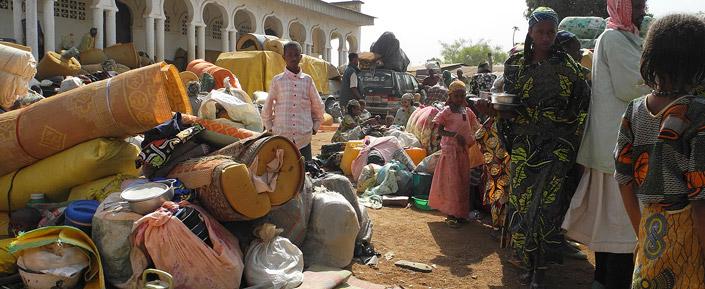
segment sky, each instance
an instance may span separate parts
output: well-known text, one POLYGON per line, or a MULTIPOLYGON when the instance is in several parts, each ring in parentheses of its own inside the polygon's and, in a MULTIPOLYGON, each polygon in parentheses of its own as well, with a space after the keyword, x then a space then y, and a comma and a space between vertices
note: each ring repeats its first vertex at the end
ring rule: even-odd
MULTIPOLYGON (((422 64, 428 59, 440 56, 441 47, 440 42, 448 43, 460 38, 475 40, 485 39, 507 51, 512 47, 512 27, 517 26, 521 29, 515 34, 518 42, 526 36, 527 24, 523 14, 527 8, 524 0, 364 0, 363 13, 376 17, 375 26, 362 27, 361 51, 367 51, 372 43, 385 31, 393 31, 400 41, 402 48, 411 60, 412 64, 422 64)), ((686 12, 705 11, 705 0, 648 0, 649 12, 653 13, 656 17, 676 12, 686 12)))

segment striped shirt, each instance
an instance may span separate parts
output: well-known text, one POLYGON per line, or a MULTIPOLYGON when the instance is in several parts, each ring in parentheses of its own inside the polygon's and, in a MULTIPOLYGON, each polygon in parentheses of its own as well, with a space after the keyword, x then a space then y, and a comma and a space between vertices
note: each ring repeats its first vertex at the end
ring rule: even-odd
POLYGON ((269 91, 269 96, 263 107, 261 116, 266 130, 278 135, 286 137, 295 143, 298 148, 300 149, 310 144, 312 136, 312 132, 318 130, 322 122, 324 113, 324 108, 320 97, 315 86, 312 78, 308 75, 302 72, 295 74, 287 69, 284 72, 274 77, 271 83, 269 91))

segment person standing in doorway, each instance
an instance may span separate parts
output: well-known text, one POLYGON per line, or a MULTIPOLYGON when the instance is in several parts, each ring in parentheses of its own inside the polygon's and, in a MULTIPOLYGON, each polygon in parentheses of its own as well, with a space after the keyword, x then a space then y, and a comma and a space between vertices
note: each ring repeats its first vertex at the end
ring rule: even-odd
POLYGON ((321 99, 311 76, 302 72, 299 64, 302 58, 302 49, 299 43, 292 41, 284 45, 284 58, 286 65, 284 72, 274 77, 269 88, 269 96, 263 107, 262 118, 265 128, 269 132, 286 137, 292 141, 299 149, 306 160, 312 160, 311 143, 312 135, 316 134, 323 120, 324 110, 321 99))
POLYGON ((608 0, 607 4, 610 17, 607 30, 598 38, 593 61, 592 77, 593 81, 591 101, 588 116, 587 124, 577 160, 585 168, 562 227, 567 230, 566 236, 588 246, 595 254, 596 259, 594 288, 630 288, 634 264, 633 254, 637 239, 623 205, 618 184, 613 177, 615 170, 613 152, 622 115, 630 101, 648 93, 650 89, 643 82, 639 67, 642 50, 642 41, 638 29, 646 13, 646 0, 608 0))
POLYGON ((349 101, 354 99, 355 100, 363 100, 360 77, 359 61, 359 57, 357 53, 349 53, 348 56, 349 63, 346 68, 342 77, 339 101, 340 107, 342 108, 346 107, 349 101))

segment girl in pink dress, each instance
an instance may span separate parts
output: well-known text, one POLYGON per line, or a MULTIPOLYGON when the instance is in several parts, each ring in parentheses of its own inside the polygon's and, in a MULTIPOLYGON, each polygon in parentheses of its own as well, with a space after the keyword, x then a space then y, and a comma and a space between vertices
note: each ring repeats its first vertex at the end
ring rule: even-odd
POLYGON ((446 223, 453 228, 458 227, 460 223, 464 223, 470 212, 470 163, 468 155, 468 148, 474 144, 475 140, 472 127, 479 127, 475 114, 466 107, 465 96, 466 92, 464 83, 456 81, 449 86, 449 99, 445 108, 434 118, 433 122, 438 125, 441 136, 441 155, 435 169, 429 199, 429 205, 447 215, 446 223))

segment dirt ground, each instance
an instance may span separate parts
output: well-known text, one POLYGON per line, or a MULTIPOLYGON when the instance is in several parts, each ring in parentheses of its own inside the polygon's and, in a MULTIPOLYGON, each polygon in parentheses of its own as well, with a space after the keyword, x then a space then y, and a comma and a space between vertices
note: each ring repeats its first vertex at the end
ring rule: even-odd
MULTIPOLYGON (((384 208, 380 210, 367 210, 373 222, 373 246, 382 256, 376 268, 354 263, 351 268, 355 276, 361 279, 379 284, 394 285, 404 288, 523 288, 518 281, 520 271, 508 262, 510 255, 509 249, 500 249, 498 241, 490 237, 491 228, 479 222, 472 222, 457 229, 449 228, 443 221, 445 217, 436 212, 424 212, 409 208, 384 208), (434 267, 432 273, 419 273, 396 267, 393 263, 399 260, 406 260, 428 264, 434 267), (388 261, 383 256, 392 251, 394 258, 388 261)), ((591 288, 594 267, 593 253, 585 251, 591 259, 584 261, 566 259, 564 265, 553 265, 547 275, 547 288, 591 288)), ((323 144, 327 144, 334 133, 322 132, 315 136, 313 142, 314 156, 323 144)))

